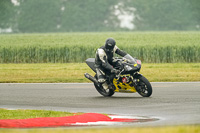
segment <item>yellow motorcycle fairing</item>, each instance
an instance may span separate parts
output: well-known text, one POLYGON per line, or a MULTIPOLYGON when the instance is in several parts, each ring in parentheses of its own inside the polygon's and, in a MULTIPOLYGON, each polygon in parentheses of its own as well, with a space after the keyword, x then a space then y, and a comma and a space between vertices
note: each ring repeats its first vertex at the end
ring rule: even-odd
POLYGON ((116 89, 115 88, 115 92, 131 93, 133 93, 137 92, 134 86, 131 86, 132 82, 131 80, 129 83, 127 83, 117 82, 119 81, 115 78, 114 77, 113 83, 116 89))

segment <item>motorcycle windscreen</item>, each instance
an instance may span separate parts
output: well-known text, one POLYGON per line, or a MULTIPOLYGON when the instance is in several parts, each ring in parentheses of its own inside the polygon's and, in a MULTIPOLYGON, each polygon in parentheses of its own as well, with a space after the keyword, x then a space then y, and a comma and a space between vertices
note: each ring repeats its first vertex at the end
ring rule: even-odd
MULTIPOLYGON (((134 68, 130 70, 132 71, 131 72, 139 71, 140 71, 141 67, 141 61, 136 59, 131 56, 132 55, 127 54, 127 55, 123 57, 126 59, 127 59, 128 65, 133 64, 132 68, 133 67, 134 68)), ((130 73, 130 71, 129 70, 125 70, 128 72, 129 71, 130 73)))
POLYGON ((128 59, 129 63, 133 64, 137 64, 137 60, 132 57, 131 55, 127 54, 127 55, 123 57, 127 59, 128 59))

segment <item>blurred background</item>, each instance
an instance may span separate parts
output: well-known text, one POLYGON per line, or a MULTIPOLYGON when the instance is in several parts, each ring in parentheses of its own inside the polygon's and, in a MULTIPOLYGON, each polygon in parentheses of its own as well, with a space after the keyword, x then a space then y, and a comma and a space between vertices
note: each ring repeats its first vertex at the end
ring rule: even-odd
POLYGON ((0 82, 88 82, 83 75, 89 69, 84 62, 88 58, 94 58, 96 50, 100 47, 105 44, 105 40, 109 37, 113 37, 116 41, 119 48, 142 61, 143 65, 142 73, 151 81, 200 81, 200 30, 200 0, 0 0, 0 82))
POLYGON ((116 31, 200 31, 200 0, 0 0, 0 33, 38 33, 61 32, 93 32, 116 31))
POLYGON ((85 62, 85 59, 94 57, 96 49, 103 45, 105 40, 109 37, 112 37, 116 39, 118 47, 135 57, 137 57, 146 63, 165 63, 190 62, 195 63, 200 61, 200 0, 0 0, 0 63, 57 63, 80 62, 85 62))

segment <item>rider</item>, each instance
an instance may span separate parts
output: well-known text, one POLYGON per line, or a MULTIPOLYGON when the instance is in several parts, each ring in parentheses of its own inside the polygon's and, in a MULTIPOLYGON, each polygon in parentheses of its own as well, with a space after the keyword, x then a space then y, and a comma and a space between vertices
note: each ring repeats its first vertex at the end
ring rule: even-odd
POLYGON ((119 49, 116 45, 116 43, 114 39, 112 38, 108 38, 105 43, 105 45, 97 49, 96 54, 95 60, 95 64, 97 76, 98 82, 101 83, 104 89, 108 89, 108 86, 106 82, 105 76, 105 72, 109 71, 109 72, 117 74, 118 72, 119 74, 119 70, 118 70, 112 67, 115 65, 114 57, 113 59, 114 53, 115 53, 123 57, 127 55, 127 53, 119 49))

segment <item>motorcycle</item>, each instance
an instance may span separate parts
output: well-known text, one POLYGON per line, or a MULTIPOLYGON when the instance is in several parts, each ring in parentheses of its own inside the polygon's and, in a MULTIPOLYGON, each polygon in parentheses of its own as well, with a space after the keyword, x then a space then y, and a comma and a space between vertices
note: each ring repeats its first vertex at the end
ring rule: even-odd
MULTIPOLYGON (((106 97, 110 97, 116 92, 129 93, 133 93, 138 92, 141 96, 146 97, 150 97, 152 93, 152 87, 149 81, 141 74, 139 72, 141 68, 141 60, 134 58, 128 54, 126 56, 122 58, 116 57, 114 57, 114 59, 117 65, 113 67, 116 69, 121 71, 118 74, 106 73, 106 81, 109 87, 107 88, 109 89, 104 89, 102 85, 97 80, 97 76, 95 73, 95 76, 94 77, 87 73, 84 74, 86 78, 93 82, 96 89, 100 94, 106 97)), ((96 72, 95 64, 95 58, 89 58, 86 60, 86 64, 96 73, 96 72)))

